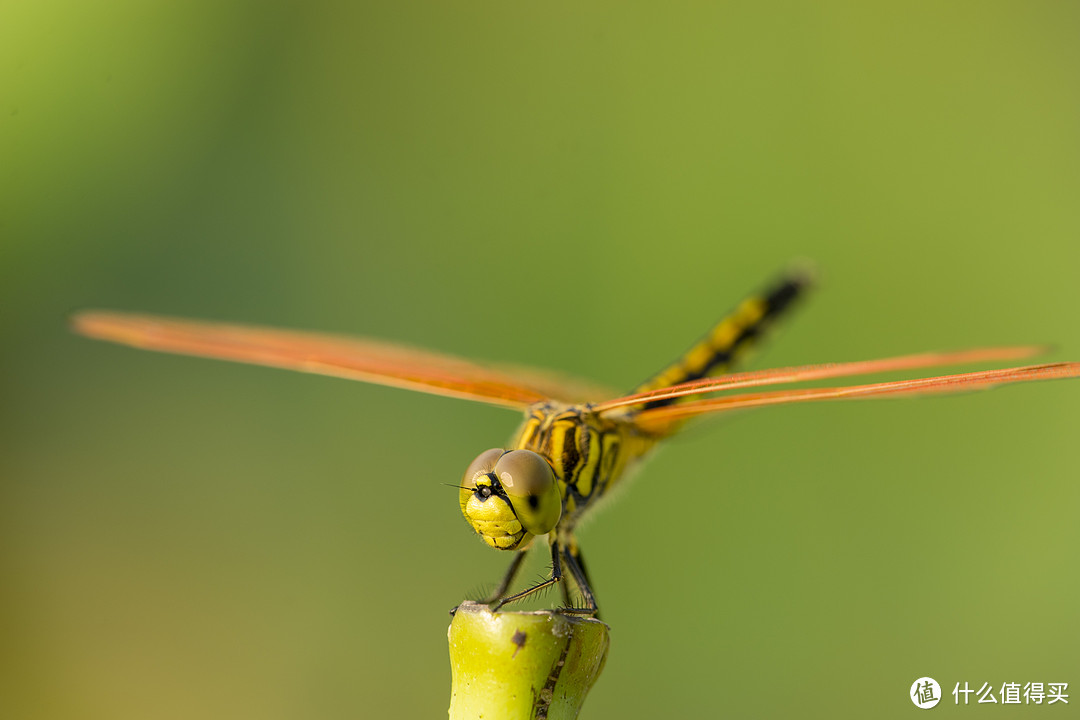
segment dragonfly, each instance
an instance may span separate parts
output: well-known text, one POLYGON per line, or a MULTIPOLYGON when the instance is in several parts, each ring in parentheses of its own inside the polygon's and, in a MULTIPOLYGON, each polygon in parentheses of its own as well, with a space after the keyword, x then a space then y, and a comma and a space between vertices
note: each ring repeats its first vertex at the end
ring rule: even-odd
POLYGON ((662 441, 696 418, 758 407, 820 401, 956 393, 1007 384, 1080 377, 1080 362, 1058 362, 844 386, 774 389, 778 385, 954 365, 1019 361, 1046 351, 1042 346, 997 347, 914 354, 890 358, 733 372, 739 360, 804 295, 812 280, 806 272, 787 272, 763 291, 749 296, 671 364, 622 397, 584 380, 526 367, 503 368, 382 340, 91 309, 73 316, 72 329, 85 336, 149 350, 219 359, 326 375, 475 401, 524 412, 525 419, 506 446, 484 450, 467 468, 458 486, 460 509, 468 524, 492 548, 515 553, 507 572, 486 602, 494 611, 558 585, 565 601, 564 613, 596 617, 598 605, 574 531, 583 518, 626 479, 628 473, 662 441), (516 593, 510 592, 528 550, 546 539, 551 560, 550 576, 516 593), (579 596, 572 603, 568 577, 579 596))

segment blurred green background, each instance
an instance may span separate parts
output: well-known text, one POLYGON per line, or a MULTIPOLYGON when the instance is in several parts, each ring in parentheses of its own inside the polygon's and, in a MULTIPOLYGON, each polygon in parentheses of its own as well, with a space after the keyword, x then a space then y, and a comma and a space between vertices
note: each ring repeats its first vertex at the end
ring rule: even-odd
MULTIPOLYGON (((441 718, 448 703, 447 608, 498 579, 508 558, 485 548, 460 519, 453 484, 476 453, 506 440, 519 418, 499 409, 361 384, 95 344, 68 334, 64 318, 79 307, 106 307, 373 335, 479 358, 551 367, 628 388, 680 352, 735 302, 797 257, 816 261, 822 288, 758 357, 758 366, 859 359, 962 346, 1055 342, 1050 359, 1080 359, 1080 5, 1058 2, 911 3, 889 9, 864 3, 459 3, 69 2, 0 4, 0 474, 0 713, 6 718, 441 718)), ((658 453, 626 494, 580 534, 614 642, 606 670, 585 707, 586 717, 894 717, 917 711, 906 698, 912 680, 930 674, 946 688, 938 713, 952 714, 954 683, 1065 681, 1080 693, 1078 548, 1080 383, 1057 382, 952 398, 776 408, 702 424, 658 453)))

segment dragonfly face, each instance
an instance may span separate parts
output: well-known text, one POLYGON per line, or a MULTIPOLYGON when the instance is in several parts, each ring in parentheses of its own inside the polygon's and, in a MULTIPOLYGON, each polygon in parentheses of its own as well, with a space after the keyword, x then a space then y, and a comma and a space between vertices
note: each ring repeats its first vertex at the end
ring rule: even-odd
POLYGON ((459 497, 460 508, 467 521, 489 546, 498 549, 512 550, 526 544, 534 536, 547 534, 557 525, 562 513, 562 500, 553 470, 547 460, 537 453, 522 449, 507 451, 495 448, 480 454, 470 465, 464 474, 459 497))

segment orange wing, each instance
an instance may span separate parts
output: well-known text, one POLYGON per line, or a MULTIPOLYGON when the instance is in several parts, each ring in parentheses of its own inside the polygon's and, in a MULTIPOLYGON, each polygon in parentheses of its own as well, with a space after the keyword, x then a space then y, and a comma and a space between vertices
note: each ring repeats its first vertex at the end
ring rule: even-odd
POLYGON ((84 311, 72 318, 73 330, 86 336, 150 350, 213 358, 346 378, 440 395, 467 399, 518 409, 552 398, 570 402, 597 395, 597 389, 585 381, 566 379, 538 370, 513 368, 512 375, 456 357, 375 340, 305 332, 104 311, 84 311))
POLYGON ((948 352, 930 352, 875 360, 788 367, 736 373, 699 379, 652 391, 618 398, 593 405, 593 410, 602 414, 619 408, 720 391, 805 381, 961 364, 1025 359, 1046 352, 1048 348, 1040 346, 1019 346, 1013 347, 973 349, 948 352))
POLYGON ((693 401, 687 403, 645 410, 636 415, 634 422, 646 432, 663 433, 679 422, 700 415, 729 410, 810 401, 887 396, 904 396, 934 393, 949 393, 988 388, 998 385, 1029 381, 1080 377, 1080 362, 1062 362, 1048 364, 964 373, 952 375, 841 387, 798 389, 763 392, 693 401))

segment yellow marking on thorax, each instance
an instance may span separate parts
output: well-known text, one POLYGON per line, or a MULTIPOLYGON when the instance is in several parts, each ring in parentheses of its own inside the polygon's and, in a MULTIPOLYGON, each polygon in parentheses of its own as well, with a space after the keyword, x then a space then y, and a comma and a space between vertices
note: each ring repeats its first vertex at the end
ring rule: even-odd
POLYGON ((603 438, 603 466, 601 469, 601 476, 609 482, 614 472, 616 463, 622 451, 620 447, 621 443, 620 438, 616 435, 608 435, 603 438))
POLYGON ((545 456, 554 467, 564 505, 564 513, 559 525, 566 531, 617 482, 624 469, 653 445, 653 440, 638 436, 631 426, 623 421, 596 417, 572 407, 544 406, 534 409, 523 425, 510 447, 534 450, 545 456))
POLYGON ((603 451, 600 439, 600 435, 594 428, 587 426, 582 429, 586 433, 588 452, 577 476, 575 486, 579 494, 584 497, 590 497, 594 488, 594 482, 603 451))

